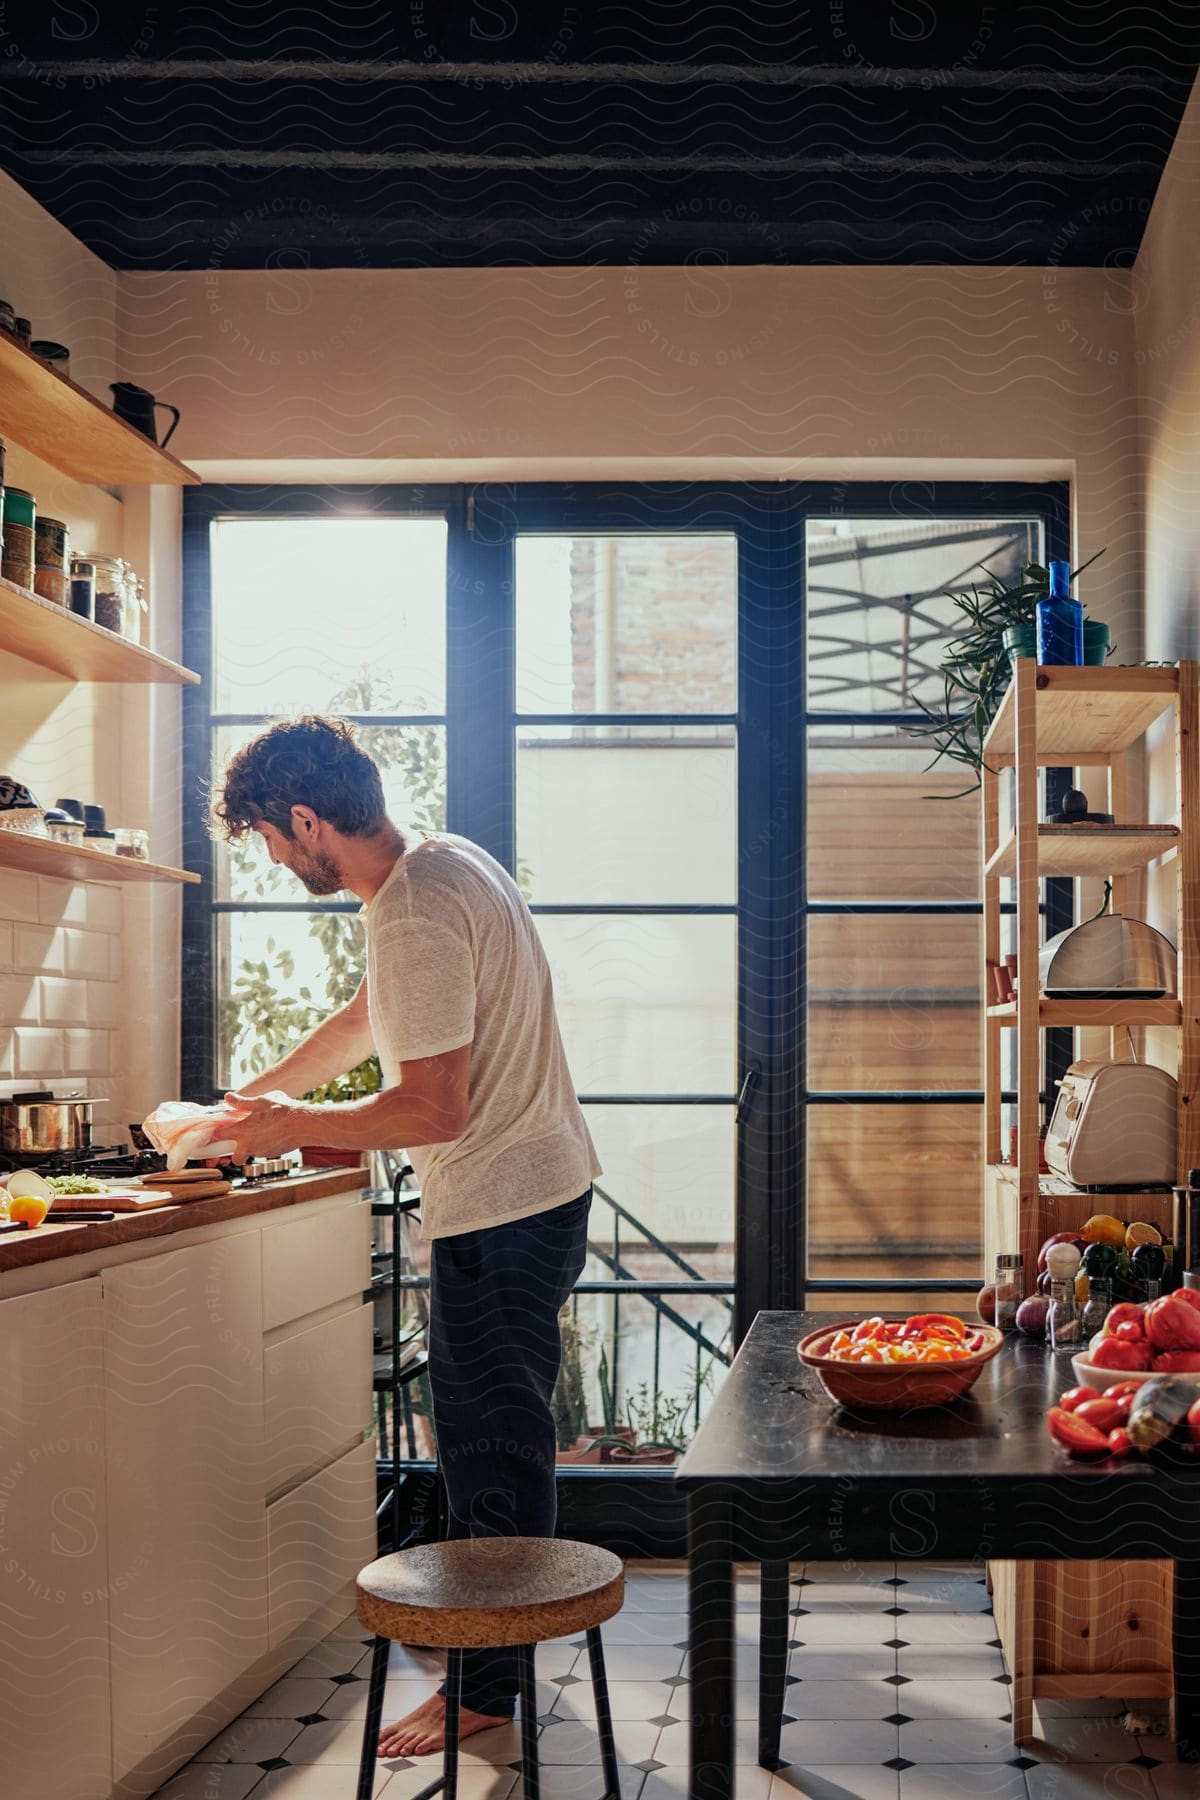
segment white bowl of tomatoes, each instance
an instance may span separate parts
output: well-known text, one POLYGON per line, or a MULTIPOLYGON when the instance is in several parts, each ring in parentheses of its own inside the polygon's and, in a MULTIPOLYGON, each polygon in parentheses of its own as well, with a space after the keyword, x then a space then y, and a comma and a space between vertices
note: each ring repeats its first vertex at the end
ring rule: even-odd
POLYGON ((1182 1288, 1146 1304, 1122 1302, 1111 1309, 1100 1332, 1072 1360, 1078 1383, 1105 1391, 1133 1377, 1166 1374, 1194 1382, 1200 1393, 1200 1292, 1182 1288))

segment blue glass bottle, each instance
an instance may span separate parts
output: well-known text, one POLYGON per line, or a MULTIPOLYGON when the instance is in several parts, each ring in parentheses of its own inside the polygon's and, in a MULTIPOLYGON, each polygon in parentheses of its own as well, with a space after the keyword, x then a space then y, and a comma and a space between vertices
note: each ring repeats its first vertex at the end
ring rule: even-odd
POLYGON ((1079 666, 1083 664, 1083 606, 1069 595, 1070 568, 1066 561, 1054 560, 1049 563, 1050 588, 1048 595, 1037 604, 1036 612, 1037 632, 1037 660, 1039 664, 1079 666))

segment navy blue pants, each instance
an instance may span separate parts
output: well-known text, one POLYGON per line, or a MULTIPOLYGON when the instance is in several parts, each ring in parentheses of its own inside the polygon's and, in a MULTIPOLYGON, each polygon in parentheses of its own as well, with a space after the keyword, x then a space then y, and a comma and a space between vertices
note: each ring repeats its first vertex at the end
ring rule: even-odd
MULTIPOLYGON (((591 1187, 575 1200, 522 1220, 432 1240, 428 1363, 438 1460, 449 1501, 449 1538, 489 1536, 553 1537, 557 1518, 555 1425, 549 1405, 562 1356, 558 1316, 585 1264, 591 1187)), ((462 1705, 478 1713, 512 1717, 519 1685, 515 1652, 489 1649, 464 1655, 462 1705)))

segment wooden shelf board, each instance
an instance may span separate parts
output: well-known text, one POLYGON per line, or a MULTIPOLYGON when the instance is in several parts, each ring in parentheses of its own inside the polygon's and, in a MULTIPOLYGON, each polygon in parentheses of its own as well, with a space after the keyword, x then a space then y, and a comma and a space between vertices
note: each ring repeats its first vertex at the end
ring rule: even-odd
MULTIPOLYGON (((1105 667, 1042 667, 1037 670, 1037 763, 1072 767, 1073 759, 1116 754, 1132 745, 1177 697, 1178 675, 1175 669, 1105 667)), ((1008 689, 984 741, 985 760, 1011 760, 1015 750, 1015 682, 1008 689)))
MULTIPOLYGON (((1079 824, 1066 826, 1038 825, 1038 876, 1112 876, 1138 871, 1176 846, 1179 834, 1176 826, 1079 824)), ((1010 877, 1017 875, 1015 833, 1011 832, 986 864, 984 875, 1010 877)))
POLYGON ((75 847, 50 839, 10 830, 0 830, 0 866, 75 881, 196 883, 201 879, 199 875, 172 867, 114 855, 86 847, 75 847))
POLYGON ((200 476, 111 412, 110 408, 68 378, 59 375, 6 332, 0 331, 0 436, 52 464, 63 473, 85 483, 183 486, 200 483, 200 476))
POLYGON ((159 683, 185 685, 199 682, 200 676, 154 651, 132 643, 44 598, 0 577, 0 648, 68 678, 107 683, 159 683))
MULTIPOLYGON (((1053 1173, 1038 1172, 1038 1189, 1040 1196, 1048 1200, 1077 1198, 1097 1203, 1092 1210, 1100 1211, 1107 1210, 1102 1204, 1106 1191, 1113 1200, 1126 1201, 1133 1197, 1165 1204, 1171 1203, 1172 1196, 1169 1188, 1128 1186, 1120 1189, 1102 1190, 1081 1189, 1074 1186, 1063 1177, 1053 1173)), ((1002 1162, 987 1165, 987 1170, 994 1178, 1012 1185, 1018 1183, 1018 1171, 1015 1164, 1002 1162)))
MULTIPOLYGON (((1041 1000, 1039 1004, 1039 1025, 1045 1027, 1102 1027, 1130 1025, 1179 1025, 1182 1017, 1180 1001, 1167 999, 1104 1000, 1041 1000)), ((1005 1026, 1017 1026, 1017 1011, 1015 1001, 1001 1006, 988 1006, 987 1017, 1005 1026)))

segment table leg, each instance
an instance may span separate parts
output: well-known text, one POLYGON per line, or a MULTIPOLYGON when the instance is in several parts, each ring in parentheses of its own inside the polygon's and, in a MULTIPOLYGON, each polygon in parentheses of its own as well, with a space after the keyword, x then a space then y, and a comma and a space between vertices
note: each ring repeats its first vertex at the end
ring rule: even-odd
POLYGON ((1174 1686, 1174 1724, 1177 1757, 1180 1762, 1200 1763, 1200 1560, 1178 1561, 1174 1565, 1173 1642, 1174 1686))
POLYGON ((782 1718, 786 1688, 789 1630, 789 1564, 785 1562, 762 1562, 760 1570, 760 1635, 758 1725, 758 1762, 767 1769, 778 1769, 782 1718))
POLYGON ((689 1800, 733 1800, 734 1706, 734 1676, 735 1672, 732 1521, 727 1503, 711 1490, 692 1493, 688 1510, 689 1564, 689 1665, 691 1696, 689 1800))

